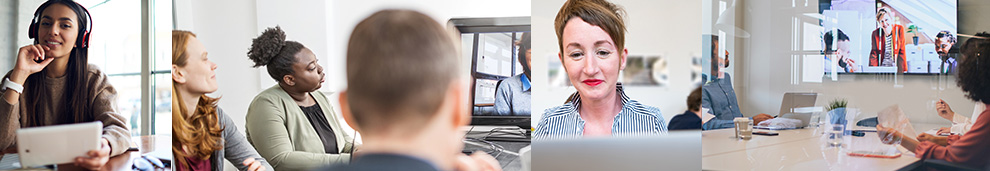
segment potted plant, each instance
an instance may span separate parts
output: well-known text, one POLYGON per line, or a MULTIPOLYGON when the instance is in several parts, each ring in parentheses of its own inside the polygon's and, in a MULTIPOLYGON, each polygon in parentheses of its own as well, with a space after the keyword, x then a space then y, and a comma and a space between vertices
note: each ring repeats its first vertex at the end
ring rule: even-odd
MULTIPOLYGON (((912 36, 913 43, 916 47, 919 43, 919 36, 921 28, 913 24, 910 24, 907 30, 907 34, 913 35, 912 36)), ((920 50, 920 47, 919 48, 920 50)))
POLYGON ((831 124, 840 124, 845 125, 847 121, 846 120, 845 115, 846 117, 846 108, 848 103, 847 100, 843 99, 837 99, 830 101, 827 107, 826 105, 826 110, 831 118, 830 121, 831 124))

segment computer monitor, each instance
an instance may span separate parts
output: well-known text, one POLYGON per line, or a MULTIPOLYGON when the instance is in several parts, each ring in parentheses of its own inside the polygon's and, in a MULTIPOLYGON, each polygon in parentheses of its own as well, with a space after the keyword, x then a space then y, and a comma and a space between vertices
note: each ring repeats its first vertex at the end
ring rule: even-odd
MULTIPOLYGON (((517 47, 515 43, 520 39, 523 33, 530 32, 530 17, 498 17, 496 18, 452 18, 449 22, 455 26, 461 34, 462 52, 463 57, 470 60, 471 89, 470 98, 472 102, 472 125, 512 125, 527 129, 531 128, 531 113, 514 113, 508 114, 496 112, 495 105, 497 88, 501 81, 524 72, 518 58, 517 47)), ((516 98, 511 100, 532 100, 516 98)))
POLYGON ((958 0, 821 0, 819 5, 821 33, 806 32, 805 38, 820 38, 825 59, 823 63, 825 72, 848 73, 871 73, 938 74, 952 74, 957 66, 956 58, 957 50, 958 44, 952 43, 957 37, 958 23, 958 0))

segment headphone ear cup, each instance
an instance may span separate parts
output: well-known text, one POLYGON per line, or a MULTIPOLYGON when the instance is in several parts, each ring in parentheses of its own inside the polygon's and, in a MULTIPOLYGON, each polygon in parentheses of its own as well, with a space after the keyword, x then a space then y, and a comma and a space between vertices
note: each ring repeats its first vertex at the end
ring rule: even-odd
POLYGON ((84 33, 79 46, 81 48, 87 48, 89 43, 89 38, 91 33, 87 32, 85 33, 84 33))
POLYGON ((29 27, 29 38, 33 39, 36 38, 37 34, 37 22, 36 24, 33 20, 29 27))

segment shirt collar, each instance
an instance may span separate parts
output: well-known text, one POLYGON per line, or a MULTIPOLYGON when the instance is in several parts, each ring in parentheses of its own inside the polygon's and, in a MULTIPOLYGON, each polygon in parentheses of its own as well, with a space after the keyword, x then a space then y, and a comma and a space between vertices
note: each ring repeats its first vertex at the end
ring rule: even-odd
MULTIPOLYGON (((621 83, 617 83, 616 87, 616 91, 621 101, 622 106, 622 110, 624 111, 630 98, 625 94, 621 83)), ((577 114, 577 109, 579 108, 581 104, 581 100, 579 92, 576 92, 570 96, 572 97, 567 98, 570 99, 571 106, 573 106, 572 111, 573 109, 573 113, 577 114)), ((620 114, 622 113, 620 110, 620 114)))
POLYGON ((530 91, 531 87, 530 81, 528 77, 524 74, 520 74, 521 76, 521 78, 520 79, 523 87, 522 87, 524 91, 530 91))

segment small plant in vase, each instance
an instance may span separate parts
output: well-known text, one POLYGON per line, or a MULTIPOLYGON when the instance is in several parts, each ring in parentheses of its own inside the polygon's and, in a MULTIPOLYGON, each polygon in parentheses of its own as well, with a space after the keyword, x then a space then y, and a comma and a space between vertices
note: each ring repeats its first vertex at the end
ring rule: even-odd
POLYGON ((847 100, 843 99, 835 99, 835 100, 830 101, 828 106, 826 106, 826 110, 831 118, 830 121, 831 124, 843 124, 843 126, 846 122, 845 116, 846 112, 846 108, 848 104, 847 100))

